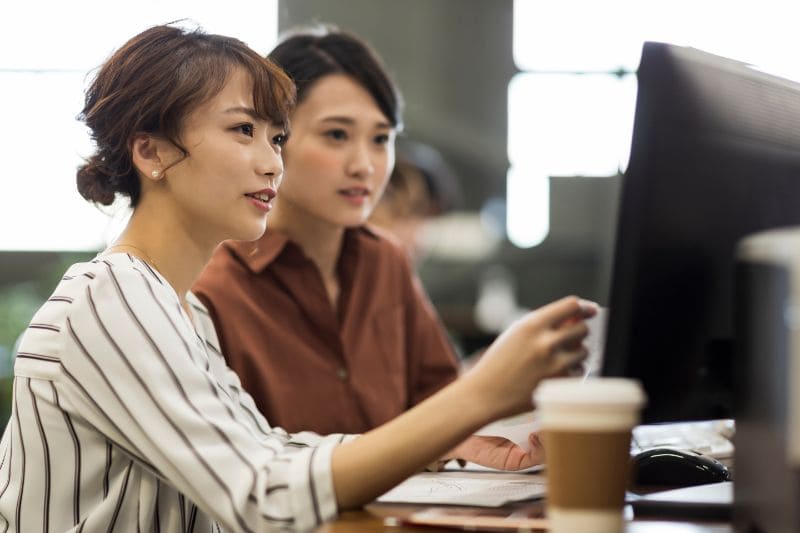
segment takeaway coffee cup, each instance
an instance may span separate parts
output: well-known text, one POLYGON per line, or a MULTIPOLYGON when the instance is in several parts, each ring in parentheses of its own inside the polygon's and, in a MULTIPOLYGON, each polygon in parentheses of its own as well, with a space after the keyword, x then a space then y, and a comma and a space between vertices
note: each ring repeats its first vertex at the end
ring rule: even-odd
POLYGON ((538 410, 546 456, 548 487, 547 513, 552 531, 556 533, 586 531, 597 533, 620 532, 623 527, 623 511, 625 490, 630 474, 630 445, 632 428, 638 423, 641 409, 645 402, 645 395, 637 381, 619 378, 556 378, 543 381, 534 393, 534 400, 538 410))

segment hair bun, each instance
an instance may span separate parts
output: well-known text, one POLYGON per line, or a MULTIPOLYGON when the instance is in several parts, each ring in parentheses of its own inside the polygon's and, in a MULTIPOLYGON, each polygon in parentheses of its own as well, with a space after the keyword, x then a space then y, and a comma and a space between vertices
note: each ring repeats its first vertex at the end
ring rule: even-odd
POLYGON ((109 206, 115 201, 115 192, 112 182, 112 178, 99 168, 92 157, 86 164, 82 165, 78 168, 76 176, 77 188, 80 194, 87 200, 99 204, 109 206))

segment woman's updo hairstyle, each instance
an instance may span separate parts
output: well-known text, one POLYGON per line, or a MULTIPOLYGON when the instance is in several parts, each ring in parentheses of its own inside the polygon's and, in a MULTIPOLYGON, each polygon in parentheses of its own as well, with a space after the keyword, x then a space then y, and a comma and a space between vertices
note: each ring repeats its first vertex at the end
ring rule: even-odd
POLYGON ((367 90, 392 126, 402 131, 402 97, 398 88, 390 77, 380 59, 370 46, 356 36, 332 26, 322 25, 315 27, 295 30, 286 35, 272 51, 268 57, 284 70, 296 83, 298 102, 302 102, 310 89, 320 78, 333 74, 346 74, 367 90))
POLYGON ((237 39, 206 33, 198 29, 186 30, 174 26, 164 25, 150 28, 131 39, 111 56, 100 68, 86 93, 85 105, 79 117, 89 128, 97 150, 77 171, 77 189, 86 200, 109 206, 118 194, 128 196, 132 207, 137 205, 140 195, 140 179, 132 162, 132 142, 135 135, 148 134, 168 139, 188 157, 189 153, 180 143, 181 126, 188 114, 220 92, 233 68, 242 67, 249 73, 253 82, 253 101, 259 118, 284 127, 294 106, 295 86, 282 70, 237 39))

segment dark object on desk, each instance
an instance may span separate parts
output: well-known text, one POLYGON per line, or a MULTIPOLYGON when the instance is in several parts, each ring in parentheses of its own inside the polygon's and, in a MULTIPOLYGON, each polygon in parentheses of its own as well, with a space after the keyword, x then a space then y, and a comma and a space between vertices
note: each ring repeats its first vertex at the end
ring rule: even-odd
POLYGON ((659 517, 658 518, 719 520, 726 521, 730 520, 732 515, 733 490, 731 482, 723 482, 652 493, 638 497, 634 497, 630 502, 635 518, 659 517))
POLYGON ((693 452, 666 448, 656 448, 641 452, 634 457, 634 479, 636 485, 678 486, 682 487, 728 481, 732 478, 727 467, 713 458, 693 452))

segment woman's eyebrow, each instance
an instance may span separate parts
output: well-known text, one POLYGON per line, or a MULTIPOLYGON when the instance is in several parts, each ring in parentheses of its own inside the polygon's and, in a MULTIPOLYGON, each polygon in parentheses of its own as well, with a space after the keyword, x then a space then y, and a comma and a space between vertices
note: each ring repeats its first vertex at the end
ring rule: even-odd
POLYGON ((244 106, 237 106, 235 107, 229 108, 224 111, 225 114, 231 114, 242 113, 247 115, 255 120, 259 120, 260 118, 257 112, 252 108, 244 106))
MULTIPOLYGON (((357 122, 353 118, 346 116, 330 116, 322 119, 321 122, 329 122, 338 123, 346 125, 353 125, 357 122)), ((383 121, 379 121, 374 124, 374 127, 381 129, 393 129, 393 126, 389 122, 383 121)))

